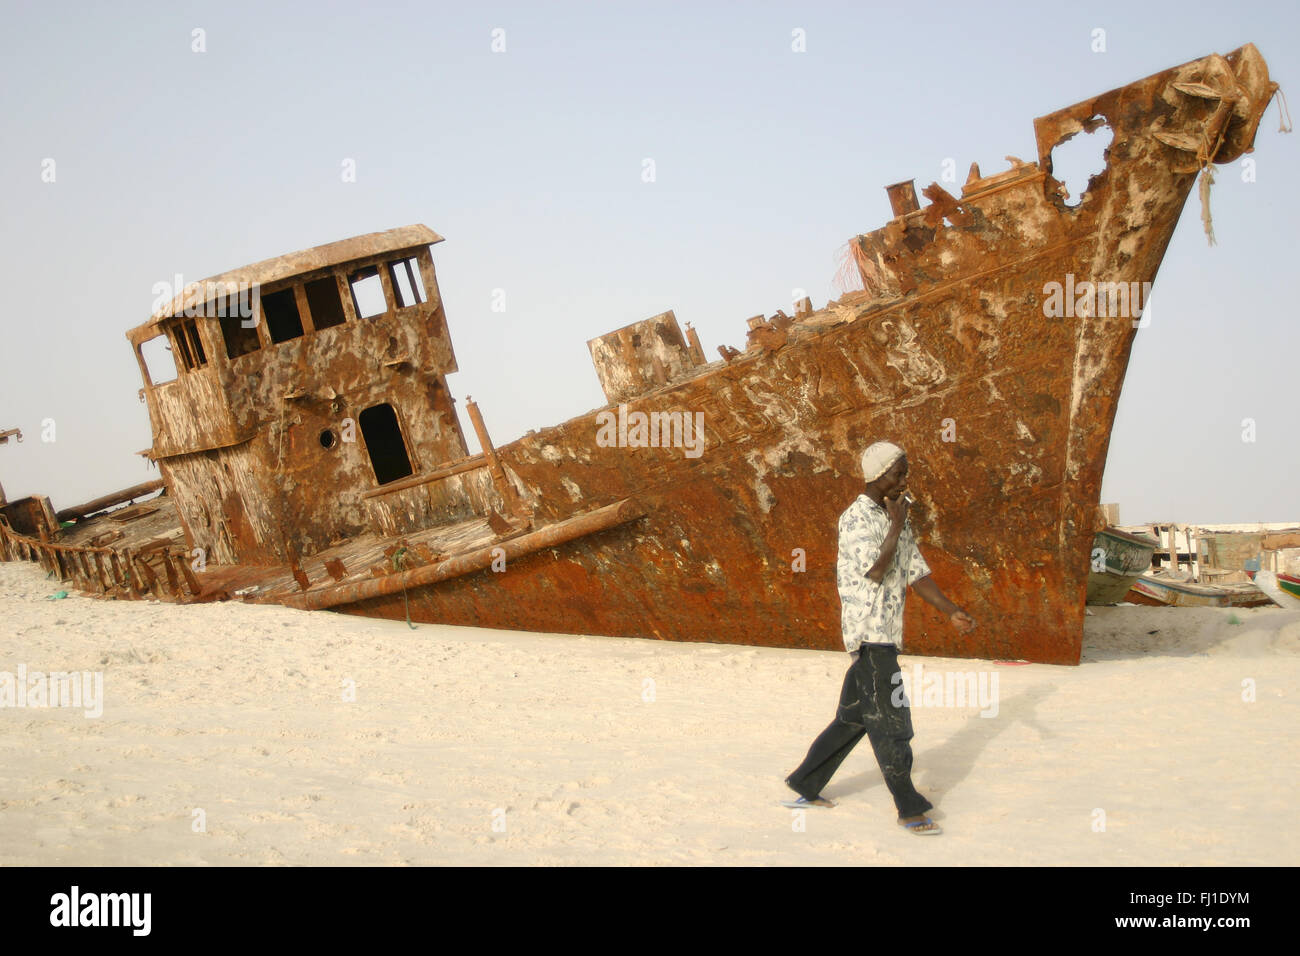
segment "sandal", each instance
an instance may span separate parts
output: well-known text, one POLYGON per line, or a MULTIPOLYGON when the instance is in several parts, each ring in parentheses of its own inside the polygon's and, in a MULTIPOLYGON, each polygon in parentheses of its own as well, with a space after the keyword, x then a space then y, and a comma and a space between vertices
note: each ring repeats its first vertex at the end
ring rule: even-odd
POLYGON ((899 824, 913 833, 919 835, 937 835, 942 833, 942 828, 927 816, 918 821, 906 822, 900 819, 899 824))
POLYGON ((797 800, 789 801, 782 801, 782 806, 794 809, 801 809, 807 807, 812 807, 833 808, 838 804, 821 796, 811 799, 801 796, 797 800))

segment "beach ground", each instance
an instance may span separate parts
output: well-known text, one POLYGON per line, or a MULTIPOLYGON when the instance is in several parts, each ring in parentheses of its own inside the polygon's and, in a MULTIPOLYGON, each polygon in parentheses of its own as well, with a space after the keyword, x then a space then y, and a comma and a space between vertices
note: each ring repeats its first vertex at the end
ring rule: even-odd
POLYGON ((68 671, 102 673, 102 706, 4 706, 0 711, 0 863, 7 865, 691 864, 1296 865, 1300 841, 1286 821, 1300 783, 1300 611, 1120 607, 1090 609, 1080 667, 902 656, 915 727, 915 782, 935 805, 943 836, 923 839, 902 830, 865 739, 826 790, 838 808, 791 811, 783 781, 834 714, 846 653, 525 633, 403 623, 234 603, 194 606, 49 597, 60 589, 36 565, 0 563, 0 676, 68 671), (927 700, 939 674, 985 687, 985 702, 927 700))

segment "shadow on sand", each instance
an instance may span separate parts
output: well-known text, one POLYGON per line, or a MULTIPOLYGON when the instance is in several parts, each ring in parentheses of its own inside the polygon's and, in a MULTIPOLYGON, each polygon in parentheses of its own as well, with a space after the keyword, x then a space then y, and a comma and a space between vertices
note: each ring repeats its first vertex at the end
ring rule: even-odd
MULTIPOLYGON (((1036 707, 1058 690, 1054 682, 1032 687, 1012 698, 999 700, 999 711, 995 718, 982 718, 972 711, 972 717, 946 741, 939 746, 921 751, 913 738, 914 764, 914 783, 940 793, 949 792, 961 783, 976 765, 980 755, 995 738, 1014 723, 1023 723, 1035 730, 1044 740, 1053 737, 1053 732, 1036 717, 1036 707)), ((828 798, 835 799, 885 786, 878 766, 831 784, 824 792, 828 798)), ((864 738, 854 752, 871 754, 869 741, 864 738)), ((886 790, 882 795, 886 801, 892 800, 886 790)), ((935 816, 939 819, 937 806, 935 816)))

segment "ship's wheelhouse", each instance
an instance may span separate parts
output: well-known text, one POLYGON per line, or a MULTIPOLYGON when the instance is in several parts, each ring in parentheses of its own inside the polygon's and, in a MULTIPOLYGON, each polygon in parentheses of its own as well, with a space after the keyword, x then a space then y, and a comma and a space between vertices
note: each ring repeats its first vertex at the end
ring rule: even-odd
POLYGON ((139 362, 154 440, 147 454, 159 463, 191 539, 222 561, 279 562, 310 554, 367 530, 421 526, 456 508, 426 488, 385 492, 385 487, 467 457, 467 447, 445 376, 457 369, 429 247, 441 238, 424 226, 412 226, 335 243, 239 269, 189 286, 156 309, 151 321, 127 334, 139 362))

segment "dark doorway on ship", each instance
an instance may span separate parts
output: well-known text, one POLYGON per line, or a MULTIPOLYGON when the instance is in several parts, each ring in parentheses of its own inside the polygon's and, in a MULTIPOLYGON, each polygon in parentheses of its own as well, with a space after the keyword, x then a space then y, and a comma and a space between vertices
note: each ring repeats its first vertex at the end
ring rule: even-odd
POLYGON ((364 441, 379 486, 412 474, 412 468, 395 411, 391 405, 384 403, 366 409, 359 414, 359 421, 364 441))

